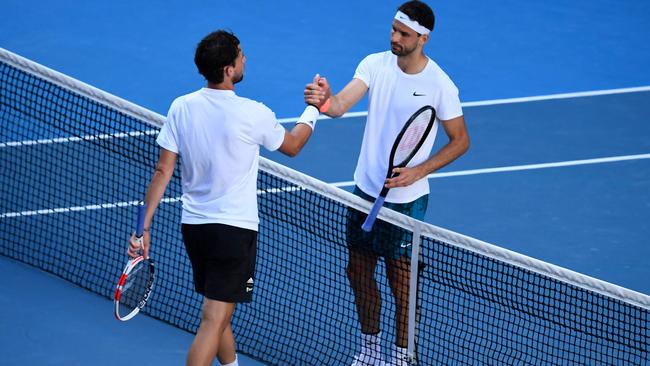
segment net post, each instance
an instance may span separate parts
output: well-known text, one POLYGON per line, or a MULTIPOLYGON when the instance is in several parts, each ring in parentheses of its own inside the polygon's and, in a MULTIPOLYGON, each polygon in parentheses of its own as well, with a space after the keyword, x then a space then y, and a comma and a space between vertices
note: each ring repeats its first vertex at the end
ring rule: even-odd
POLYGON ((415 342, 417 321, 417 297, 418 283, 419 263, 421 239, 421 229, 419 224, 416 224, 413 228, 411 252, 410 278, 409 289, 408 330, 408 335, 407 352, 409 359, 409 363, 414 364, 416 360, 415 342))

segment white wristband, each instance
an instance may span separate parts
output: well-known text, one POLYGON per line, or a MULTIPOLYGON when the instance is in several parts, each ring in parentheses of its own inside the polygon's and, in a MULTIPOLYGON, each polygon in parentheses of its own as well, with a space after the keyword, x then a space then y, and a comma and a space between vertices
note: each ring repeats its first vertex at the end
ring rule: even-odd
POLYGON ((316 121, 317 120, 319 115, 319 111, 318 108, 312 105, 308 105, 296 123, 299 124, 305 124, 309 126, 312 130, 313 131, 315 127, 316 121))

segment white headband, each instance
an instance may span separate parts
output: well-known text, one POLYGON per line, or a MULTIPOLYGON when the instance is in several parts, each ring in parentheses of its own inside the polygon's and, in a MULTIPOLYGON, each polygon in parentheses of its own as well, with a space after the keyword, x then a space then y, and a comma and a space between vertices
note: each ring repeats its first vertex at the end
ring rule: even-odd
POLYGON ((408 27, 420 34, 429 34, 430 30, 427 28, 421 25, 416 21, 410 19, 410 17, 404 13, 398 10, 394 18, 408 27))

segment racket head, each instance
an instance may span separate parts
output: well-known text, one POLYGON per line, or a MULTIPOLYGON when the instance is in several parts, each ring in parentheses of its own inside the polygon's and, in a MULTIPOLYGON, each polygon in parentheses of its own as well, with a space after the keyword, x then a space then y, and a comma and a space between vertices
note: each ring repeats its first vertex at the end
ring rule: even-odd
POLYGON ((114 312, 117 319, 121 321, 126 321, 132 319, 146 304, 150 295, 154 280, 154 263, 152 259, 139 256, 128 261, 118 281, 114 295, 114 303, 115 307, 114 312))
POLYGON ((416 154, 427 138, 434 124, 436 116, 436 111, 432 106, 426 105, 421 108, 417 111, 409 118, 396 138, 391 150, 390 159, 391 168, 388 172, 389 177, 392 173, 392 168, 397 167, 405 167, 416 154))

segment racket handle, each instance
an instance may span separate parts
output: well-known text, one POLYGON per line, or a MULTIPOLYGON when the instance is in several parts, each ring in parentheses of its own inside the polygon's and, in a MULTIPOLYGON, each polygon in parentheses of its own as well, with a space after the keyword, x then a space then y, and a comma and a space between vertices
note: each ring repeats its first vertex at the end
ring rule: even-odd
POLYGON ((144 224, 146 212, 147 205, 143 201, 138 207, 138 218, 136 230, 136 237, 140 238, 141 237, 143 236, 144 230, 144 224))
POLYGON ((366 219, 362 226, 362 228, 365 232, 369 232, 371 231, 377 216, 380 209, 383 205, 385 200, 385 197, 380 195, 375 201, 373 206, 366 219))

